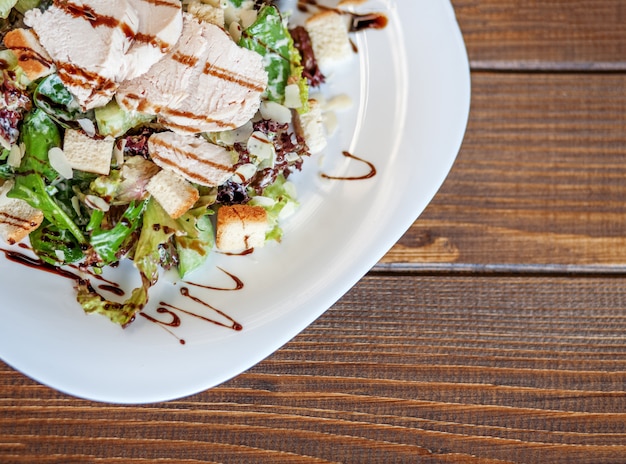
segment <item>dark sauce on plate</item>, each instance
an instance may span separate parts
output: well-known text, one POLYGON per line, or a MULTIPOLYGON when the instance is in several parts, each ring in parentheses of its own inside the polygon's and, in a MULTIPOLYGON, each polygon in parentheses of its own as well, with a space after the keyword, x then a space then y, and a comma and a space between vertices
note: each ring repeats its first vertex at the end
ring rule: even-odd
POLYGON ((367 165, 369 169, 368 173, 358 176, 334 176, 323 173, 319 175, 324 178, 334 180, 363 180, 368 179, 373 177, 378 173, 374 164, 368 161, 358 157, 352 154, 347 151, 343 151, 342 154, 346 157, 358 161, 367 165))
MULTIPOLYGON (((213 317, 178 307, 164 301, 160 302, 156 312, 160 314, 166 314, 170 316, 170 320, 161 320, 140 310, 138 314, 147 320, 164 328, 173 336, 177 338, 182 345, 186 344, 185 340, 178 337, 168 328, 175 328, 181 326, 181 319, 177 312, 186 314, 208 323, 238 331, 243 330, 243 326, 232 317, 225 312, 216 308, 197 296, 191 294, 188 287, 181 287, 180 294, 221 317, 225 322, 213 317)), ((97 287, 101 290, 107 291, 122 297, 125 293, 119 284, 104 278, 78 266, 69 265, 69 269, 47 263, 38 258, 29 256, 19 251, 0 248, 0 250, 8 260, 40 271, 44 271, 73 281, 78 285, 87 285, 90 291, 96 292, 88 279, 70 270, 74 268, 79 272, 86 272, 93 278, 105 282, 97 287)), ((210 290, 227 291, 237 291, 243 288, 244 284, 240 278, 220 268, 220 270, 233 280, 235 286, 227 287, 222 287, 186 282, 187 284, 210 290)), ((30 249, 26 244, 20 244, 21 248, 30 249)))

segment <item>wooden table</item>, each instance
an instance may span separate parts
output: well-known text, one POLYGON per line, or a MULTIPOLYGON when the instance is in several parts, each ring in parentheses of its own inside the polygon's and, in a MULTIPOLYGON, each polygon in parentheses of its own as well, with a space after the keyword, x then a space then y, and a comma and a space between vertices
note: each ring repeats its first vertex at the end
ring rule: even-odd
POLYGON ((400 241, 368 275, 320 319, 269 359, 220 387, 178 401, 142 406, 118 406, 79 400, 53 391, 0 364, 0 463, 136 463, 145 462, 310 463, 626 463, 626 87, 626 4, 621 0, 453 0, 472 66, 472 107, 466 138, 454 168, 433 202, 400 241))

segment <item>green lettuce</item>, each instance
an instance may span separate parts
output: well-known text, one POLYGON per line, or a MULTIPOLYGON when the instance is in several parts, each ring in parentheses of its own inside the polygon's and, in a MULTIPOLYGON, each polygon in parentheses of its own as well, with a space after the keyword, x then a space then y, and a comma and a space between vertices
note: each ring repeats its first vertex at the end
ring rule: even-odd
POLYGON ((90 237, 89 242, 100 258, 102 265, 109 265, 120 260, 119 251, 126 249, 122 245, 129 240, 131 235, 141 224, 142 215, 146 205, 147 201, 130 203, 118 221, 110 228, 103 228, 102 223, 105 218, 105 212, 100 210, 94 210, 87 228, 90 233, 90 237))
POLYGON ((172 258, 170 250, 173 243, 178 255, 178 271, 183 276, 203 263, 213 245, 213 233, 206 208, 201 206, 177 219, 172 219, 154 199, 150 198, 146 203, 142 218, 141 234, 134 249, 133 261, 141 276, 141 286, 134 289, 128 299, 122 303, 108 300, 98 293, 86 282, 80 282, 77 299, 87 313, 97 313, 107 317, 113 322, 125 327, 133 321, 137 313, 142 310, 149 300, 149 289, 158 281, 160 269, 169 267, 172 258))
POLYGON ((8 17, 10 12, 17 2, 17 0, 0 0, 0 18, 4 18, 4 19, 8 17))
POLYGON ((52 74, 40 80, 33 93, 33 101, 36 106, 44 111, 59 124, 63 127, 79 128, 78 120, 89 120, 93 122, 94 117, 93 111, 83 112, 75 98, 64 85, 57 74, 52 74))
POLYGON ((256 21, 243 31, 239 46, 258 52, 264 58, 265 68, 268 74, 268 85, 264 96, 269 100, 280 103, 284 102, 286 85, 291 82, 298 83, 303 107, 306 107, 308 100, 308 85, 302 75, 301 57, 298 51, 294 46, 294 42, 280 13, 276 7, 267 5, 260 9, 256 21))
POLYGON ((133 261, 141 276, 141 286, 134 289, 128 299, 122 302, 109 301, 93 289, 88 282, 80 283, 78 287, 77 300, 81 305, 86 313, 95 313, 106 316, 113 322, 122 326, 130 324, 135 318, 137 313, 143 309, 149 300, 149 290, 158 280, 160 266, 167 257, 163 255, 164 246, 169 241, 176 230, 170 226, 172 219, 167 220, 163 215, 168 216, 154 200, 150 198, 145 206, 145 210, 142 217, 142 226, 141 233, 134 251, 133 261))
POLYGON ((255 206, 261 206, 266 210, 269 226, 268 232, 266 234, 266 240, 272 240, 281 241, 283 232, 280 226, 280 220, 293 212, 299 205, 296 196, 295 186, 291 182, 287 181, 284 175, 280 174, 274 183, 264 189, 262 196, 251 197, 249 204, 255 206))
POLYGON ((151 265, 158 261, 162 266, 169 256, 164 256, 164 252, 170 248, 164 245, 171 240, 177 255, 177 269, 181 278, 202 265, 206 260, 214 244, 213 226, 210 220, 213 211, 208 209, 201 201, 207 198, 201 198, 198 206, 190 210, 177 219, 173 219, 155 200, 151 199, 144 215, 142 231, 134 258, 136 264, 144 269, 148 275, 155 276, 158 270, 151 265), (142 264, 138 264, 138 260, 147 260, 142 264))
POLYGON ((11 179, 13 176, 13 169, 8 163, 8 158, 11 150, 4 148, 0 147, 0 179, 11 179))
POLYGON ((134 289, 130 297, 125 302, 114 302, 106 299, 94 290, 86 279, 78 283, 77 290, 77 300, 87 314, 96 313, 108 317, 111 321, 124 327, 134 321, 136 314, 144 308, 147 303, 149 298, 148 291, 151 285, 142 274, 142 285, 134 289))
POLYGON ((186 231, 185 235, 176 236, 175 241, 177 253, 179 258, 178 272, 182 279, 188 274, 202 265, 206 260, 214 245, 214 234, 213 225, 208 214, 202 214, 197 216, 192 212, 188 212, 176 221, 186 231))
POLYGON ((45 219, 42 224, 29 234, 30 243, 39 258, 43 261, 54 266, 64 264, 76 263, 84 258, 83 248, 74 236, 65 229, 62 229, 45 219))
POLYGON ((47 220, 59 229, 67 230, 80 245, 87 245, 87 239, 81 229, 70 216, 68 208, 63 206, 56 201, 53 195, 59 190, 59 186, 55 184, 59 177, 57 172, 49 165, 48 152, 51 148, 61 146, 61 137, 58 129, 54 122, 43 110, 36 109, 26 115, 21 133, 21 138, 25 148, 25 153, 20 166, 15 170, 15 184, 6 196, 24 200, 33 207, 39 209, 47 220))

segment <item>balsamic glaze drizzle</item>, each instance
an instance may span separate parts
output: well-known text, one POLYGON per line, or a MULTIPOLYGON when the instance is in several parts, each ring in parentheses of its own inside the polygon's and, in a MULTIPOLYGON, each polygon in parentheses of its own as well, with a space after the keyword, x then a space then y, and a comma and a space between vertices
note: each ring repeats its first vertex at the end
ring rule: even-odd
POLYGON ((346 151, 341 152, 345 157, 353 159, 365 164, 368 166, 369 170, 366 174, 359 176, 333 176, 323 173, 320 174, 323 178, 335 180, 361 180, 368 179, 375 176, 377 172, 376 168, 373 163, 358 157, 346 151))
MULTIPOLYGON (((169 329, 181 326, 181 319, 177 312, 183 313, 209 323, 239 331, 243 329, 242 325, 224 312, 214 307, 205 301, 189 293, 188 287, 182 287, 179 292, 184 296, 214 312, 231 323, 228 324, 208 316, 174 306, 162 300, 155 312, 159 314, 170 316, 170 320, 162 320, 142 311, 137 313, 147 320, 161 327, 177 339, 183 346, 187 342, 169 329)), ((381 29, 387 26, 388 20, 383 13, 372 13, 360 14, 341 9, 322 5, 316 0, 298 0, 298 10, 308 12, 310 8, 333 11, 339 14, 349 16, 349 32, 356 32, 368 29, 381 29)), ((20 252, 0 248, 8 260, 36 269, 45 271, 72 280, 77 284, 89 283, 89 280, 69 270, 49 264, 37 258, 30 257, 20 252)), ((105 282, 98 286, 99 289, 122 297, 125 293, 118 283, 107 280, 85 268, 79 266, 69 265, 70 269, 74 269, 82 274, 87 273, 93 278, 105 282)), ((371 178, 376 175, 376 169, 373 164, 346 151, 342 151, 343 155, 366 164, 369 168, 369 172, 360 176, 333 176, 323 173, 322 178, 337 180, 359 180, 371 178)), ((240 278, 222 269, 218 268, 233 280, 234 287, 219 287, 189 282, 184 283, 209 290, 222 291, 234 291, 241 290, 244 285, 240 278)), ((126 24, 113 23, 111 18, 102 16, 87 16, 90 21, 97 22, 96 26, 121 27, 124 31, 126 24)), ((70 13, 75 14, 72 5, 66 7, 70 13)), ((18 244, 23 248, 30 249, 26 244, 18 244)), ((244 255, 253 251, 247 250, 239 254, 244 255)), ((353 50, 357 51, 353 43, 353 50)), ((80 13, 90 13, 85 11, 80 13)))
MULTIPOLYGON (((218 319, 172 305, 164 301, 160 302, 156 312, 160 314, 166 314, 170 316, 170 320, 162 320, 142 311, 137 313, 147 320, 160 326, 177 339, 183 345, 187 342, 168 328, 175 328, 181 326, 181 319, 177 312, 185 314, 215 325, 238 331, 242 330, 243 326, 228 314, 216 308, 200 298, 191 294, 187 287, 181 287, 180 294, 188 298, 215 313, 229 323, 224 322, 218 319)), ((8 260, 31 268, 48 272, 61 277, 72 280, 77 284, 89 284, 89 280, 67 269, 47 263, 38 258, 29 256, 17 251, 0 248, 0 250, 8 260)), ((121 296, 125 293, 120 285, 79 266, 71 265, 67 268, 90 274, 94 278, 106 283, 99 285, 100 289, 121 296)), ((211 290, 224 291, 234 291, 241 290, 244 286, 243 282, 235 275, 219 268, 223 272, 234 281, 234 287, 219 287, 187 282, 187 284, 211 290)), ((27 249, 31 249, 23 243, 18 246, 27 249)))
POLYGON ((206 289, 220 291, 236 291, 241 290, 244 286, 242 280, 233 274, 219 267, 217 268, 232 279, 234 283, 234 287, 219 287, 202 284, 186 281, 186 284, 206 289))

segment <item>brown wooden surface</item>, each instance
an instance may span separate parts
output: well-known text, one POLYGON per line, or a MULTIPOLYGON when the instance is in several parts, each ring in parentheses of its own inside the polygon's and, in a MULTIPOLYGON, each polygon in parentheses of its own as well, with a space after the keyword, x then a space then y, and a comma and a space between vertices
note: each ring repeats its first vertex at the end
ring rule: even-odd
POLYGON ((267 360, 220 387, 177 401, 141 406, 106 405, 71 398, 40 385, 0 363, 0 463, 32 463, 222 462, 233 463, 626 463, 626 19, 626 4, 619 0, 571 1, 453 0, 472 64, 472 107, 466 139, 446 183, 419 220, 373 270, 319 320, 267 360))

